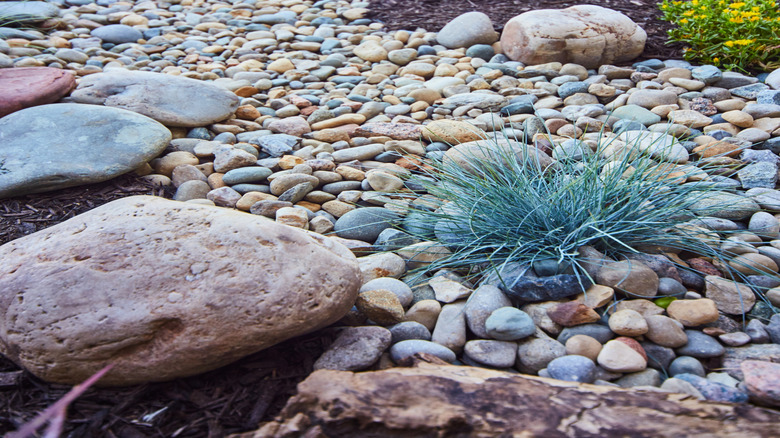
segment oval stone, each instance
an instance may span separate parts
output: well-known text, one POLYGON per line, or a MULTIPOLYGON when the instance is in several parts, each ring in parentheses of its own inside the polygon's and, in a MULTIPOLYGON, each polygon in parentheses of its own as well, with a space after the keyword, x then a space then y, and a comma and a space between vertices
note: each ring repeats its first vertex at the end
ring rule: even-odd
POLYGON ((36 106, 12 113, 0 120, 0 143, 2 147, 0 158, 0 198, 47 191, 104 181, 131 171, 160 154, 171 140, 171 133, 166 127, 149 118, 130 111, 93 105, 71 104, 65 103, 36 106))
POLYGON ((0 353, 46 381, 76 385, 111 362, 115 366, 99 383, 106 386, 125 385, 167 380, 207 372, 285 340, 326 326, 342 318, 352 307, 361 283, 356 259, 347 248, 323 236, 280 225, 260 217, 231 210, 179 202, 148 196, 136 196, 114 201, 45 230, 20 238, 0 247, 0 312, 3 328, 0 337, 0 353))
POLYGON ((237 96, 228 90, 204 81, 159 73, 123 70, 105 72, 82 77, 77 88, 71 95, 74 102, 121 108, 143 114, 168 126, 179 127, 200 127, 226 119, 236 111, 239 101, 237 96))

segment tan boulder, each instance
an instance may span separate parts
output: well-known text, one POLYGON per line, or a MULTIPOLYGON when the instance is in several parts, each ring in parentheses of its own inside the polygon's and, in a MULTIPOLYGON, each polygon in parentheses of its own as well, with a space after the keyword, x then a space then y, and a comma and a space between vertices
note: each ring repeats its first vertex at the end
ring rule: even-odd
POLYGON ((606 64, 618 64, 635 58, 642 53, 646 39, 645 31, 624 14, 607 8, 589 5, 580 5, 560 10, 545 9, 527 12, 513 18, 505 25, 501 38, 501 49, 510 59, 529 64, 539 64, 551 62, 572 63, 579 64, 587 68, 594 68, 606 64))
POLYGON ((340 319, 353 305, 361 283, 357 261, 348 249, 323 236, 280 225, 262 217, 226 209, 177 202, 149 196, 136 196, 114 201, 52 227, 0 246, 0 353, 44 380, 67 384, 79 383, 111 362, 115 366, 99 383, 109 386, 168 380, 209 371, 285 340, 326 326, 340 319))

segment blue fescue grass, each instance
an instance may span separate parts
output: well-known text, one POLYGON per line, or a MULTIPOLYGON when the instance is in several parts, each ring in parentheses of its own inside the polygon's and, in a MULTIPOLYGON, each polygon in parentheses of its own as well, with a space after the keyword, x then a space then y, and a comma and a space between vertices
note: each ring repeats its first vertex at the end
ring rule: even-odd
MULTIPOLYGON (((693 177, 701 174, 701 167, 674 165, 657 154, 652 159, 637 152, 614 153, 618 143, 601 137, 595 150, 583 157, 563 157, 546 169, 520 141, 514 149, 507 144, 513 139, 497 139, 482 141, 476 152, 461 155, 463 166, 450 159, 430 162, 434 170, 411 178, 431 195, 444 200, 444 206, 436 210, 416 209, 414 214, 422 223, 419 228, 428 231, 422 238, 435 241, 452 250, 452 256, 437 261, 423 268, 419 273, 430 273, 443 268, 473 274, 475 269, 500 273, 510 262, 529 266, 540 260, 553 260, 564 266, 569 264, 577 274, 589 276, 577 251, 584 246, 591 246, 616 259, 625 259, 625 254, 641 252, 686 252, 710 258, 724 267, 734 255, 719 251, 718 233, 693 226, 690 221, 729 207, 720 205, 702 209, 695 204, 715 190, 711 182, 693 177)), ((735 271, 727 274, 745 282, 745 276, 735 271)))

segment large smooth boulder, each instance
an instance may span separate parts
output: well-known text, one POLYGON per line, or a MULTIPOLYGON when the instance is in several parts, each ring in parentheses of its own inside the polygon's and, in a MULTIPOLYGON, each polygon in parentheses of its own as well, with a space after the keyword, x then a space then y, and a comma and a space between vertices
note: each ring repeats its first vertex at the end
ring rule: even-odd
POLYGON ((118 108, 68 103, 37 106, 18 111, 0 119, 0 198, 47 191, 104 181, 131 171, 160 154, 171 141, 171 133, 165 126, 145 116, 118 108))
POLYGON ((31 67, 29 68, 16 68, 0 69, 0 117, 28 107, 56 102, 76 87, 75 77, 71 71, 46 67, 31 67))
POLYGON ((357 260, 347 248, 326 237, 281 225, 262 217, 233 210, 178 202, 150 196, 136 196, 114 201, 52 227, 0 246, 0 353, 44 380, 76 385, 111 362, 115 366, 99 383, 112 386, 167 380, 209 371, 288 339, 326 326, 342 318, 354 303, 361 283, 357 260))
POLYGON ((520 61, 526 64, 539 64, 551 62, 572 63, 583 65, 587 68, 595 68, 601 65, 621 63, 635 58, 643 52, 647 33, 629 18, 620 12, 598 6, 588 5, 579 5, 560 10, 546 9, 527 12, 513 18, 505 25, 501 38, 501 46, 504 52, 510 59, 520 61))
POLYGON ((492 44, 498 40, 498 35, 493 28, 492 22, 488 16, 481 12, 467 12, 455 18, 445 25, 437 34, 437 41, 444 46, 451 49, 458 48, 469 47, 476 44, 492 44))
POLYGON ((171 127, 198 127, 208 125, 225 119, 234 113, 238 106, 239 99, 235 94, 221 87, 202 81, 159 73, 122 70, 114 70, 109 72, 95 74, 84 77, 80 80, 78 87, 71 96, 75 102, 121 108, 140 113, 171 127))

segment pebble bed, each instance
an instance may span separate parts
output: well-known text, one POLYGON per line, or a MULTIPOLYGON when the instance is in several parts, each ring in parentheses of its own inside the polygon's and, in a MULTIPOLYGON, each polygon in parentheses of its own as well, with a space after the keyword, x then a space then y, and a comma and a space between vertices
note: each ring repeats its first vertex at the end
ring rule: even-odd
MULTIPOLYGON (((766 276, 755 280, 768 289, 768 304, 723 276, 711 260, 651 254, 621 272, 639 282, 628 297, 620 284, 597 284, 573 299, 529 303, 517 308, 495 283, 472 284, 453 272, 442 271, 421 283, 411 284, 407 271, 447 253, 447 249, 414 238, 391 226, 405 213, 403 206, 436 202, 408 185, 404 179, 427 159, 441 159, 453 144, 474 140, 474 132, 538 140, 547 132, 554 134, 539 149, 553 157, 570 147, 573 137, 594 148, 620 131, 657 133, 673 156, 668 158, 688 175, 692 166, 709 166, 696 177, 710 179, 720 190, 711 196, 728 207, 702 225, 720 241, 723 246, 742 255, 747 275, 780 270, 780 191, 776 190, 780 143, 780 73, 755 77, 675 60, 646 60, 627 67, 604 65, 593 71, 576 64, 523 65, 502 55, 498 44, 477 44, 450 50, 437 42, 450 36, 423 31, 389 31, 365 18, 368 3, 356 1, 145 1, 67 0, 61 3, 60 28, 47 31, 1 29, 7 38, 0 41, 0 68, 50 66, 74 71, 80 81, 97 73, 136 70, 209 81, 241 99, 233 116, 201 127, 170 127, 174 138, 163 154, 135 171, 146 179, 175 187, 175 200, 237 209, 334 237, 357 253, 364 282, 355 307, 341 322, 347 326, 314 368, 351 370, 389 367, 416 353, 425 352, 449 362, 527 373, 564 380, 628 387, 653 387, 717 401, 746 402, 748 397, 778 405, 778 369, 755 366, 751 360, 780 361, 780 319, 769 304, 780 305, 780 282, 766 276), (677 296, 667 308, 655 304, 654 297, 677 296), (694 273, 676 269, 672 262, 690 266, 694 273)), ((180 95, 178 105, 185 106, 199 95, 180 95)))

